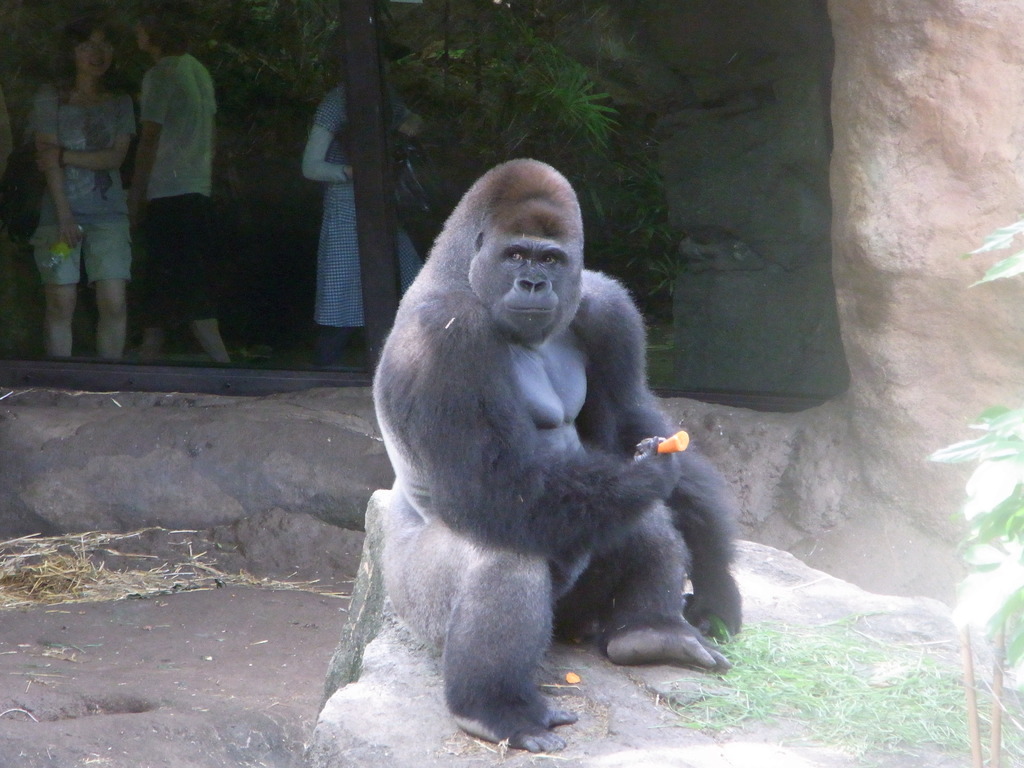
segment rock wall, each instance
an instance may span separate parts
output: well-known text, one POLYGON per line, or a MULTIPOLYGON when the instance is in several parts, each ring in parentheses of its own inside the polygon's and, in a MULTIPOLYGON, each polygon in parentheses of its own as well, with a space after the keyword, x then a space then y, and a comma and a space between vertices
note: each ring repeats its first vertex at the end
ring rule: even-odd
POLYGON ((958 259, 995 227, 1018 220, 1024 195, 1024 21, 1017 0, 832 0, 829 5, 835 42, 832 109, 835 142, 831 168, 834 270, 840 324, 852 381, 846 395, 799 419, 789 463, 776 491, 777 505, 801 512, 809 563, 870 589, 950 597, 958 568, 951 546, 961 534, 958 516, 966 470, 931 464, 925 459, 935 449, 969 436, 965 426, 989 404, 1018 405, 1023 370, 1024 314, 1020 310, 1022 284, 1018 281, 968 288, 994 259, 958 259))
POLYGON ((847 381, 831 276, 829 165, 831 138, 828 112, 832 49, 829 20, 821 0, 700 0, 681 4, 648 0, 645 11, 658 21, 644 30, 652 45, 640 55, 670 69, 678 78, 674 98, 661 100, 659 158, 671 223, 680 233, 672 307, 674 345, 673 384, 683 390, 727 390, 828 397, 844 391, 847 381))
POLYGON ((260 398, 144 393, 69 393, 35 390, 8 391, 0 405, 0 537, 100 530, 125 531, 155 525, 171 528, 211 529, 273 511, 307 514, 341 527, 361 530, 366 502, 374 489, 390 487, 393 475, 377 429, 368 391, 360 389, 337 389, 260 398))

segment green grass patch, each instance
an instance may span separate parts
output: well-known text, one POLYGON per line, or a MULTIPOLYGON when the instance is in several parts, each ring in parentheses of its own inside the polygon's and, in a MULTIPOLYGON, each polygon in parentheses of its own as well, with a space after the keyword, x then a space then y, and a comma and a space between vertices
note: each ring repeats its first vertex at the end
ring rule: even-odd
MULTIPOLYGON (((678 688, 669 692, 668 702, 681 717, 683 726, 715 732, 748 727, 758 722, 782 726, 784 732, 800 733, 802 741, 835 748, 860 758, 875 753, 918 753, 925 747, 955 756, 969 756, 965 696, 959 667, 936 657, 935 649, 878 642, 857 632, 851 620, 819 627, 797 627, 765 623, 748 626, 727 645, 727 655, 736 666, 722 678, 689 678, 678 681, 678 688)), ((1004 765, 1024 765, 1020 710, 1004 714, 1004 765)), ((979 701, 984 703, 983 733, 987 732, 989 696, 982 694, 979 701)))

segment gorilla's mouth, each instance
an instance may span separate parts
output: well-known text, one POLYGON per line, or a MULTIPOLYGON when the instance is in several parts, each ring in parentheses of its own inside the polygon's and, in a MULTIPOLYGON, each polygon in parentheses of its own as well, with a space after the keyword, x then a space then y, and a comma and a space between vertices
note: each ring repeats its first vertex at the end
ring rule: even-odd
POLYGON ((533 297, 525 296, 508 297, 504 304, 505 310, 518 315, 545 315, 555 312, 558 308, 558 299, 553 295, 533 297))
POLYGON ((544 307, 530 306, 526 307, 508 306, 507 309, 511 312, 519 314, 548 314, 554 312, 555 308, 554 306, 548 307, 544 307))

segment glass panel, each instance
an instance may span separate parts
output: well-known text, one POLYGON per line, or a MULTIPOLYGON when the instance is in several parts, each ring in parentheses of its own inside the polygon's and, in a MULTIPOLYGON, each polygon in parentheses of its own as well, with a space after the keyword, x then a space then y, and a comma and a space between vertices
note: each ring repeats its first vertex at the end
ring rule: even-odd
MULTIPOLYGON (((831 74, 831 33, 824 0, 584 2, 545 0, 521 5, 470 0, 427 0, 421 4, 382 3, 380 24, 387 79, 395 95, 423 121, 413 138, 392 130, 398 167, 423 195, 398 206, 401 226, 422 257, 463 190, 494 163, 522 155, 547 161, 567 175, 578 190, 585 217, 588 266, 615 275, 631 289, 650 326, 650 378, 657 388, 686 391, 742 391, 782 397, 828 396, 842 391, 847 380, 831 284, 828 87, 831 74)), ((310 369, 318 336, 314 312, 324 188, 302 176, 302 159, 316 107, 341 76, 334 53, 339 35, 336 1, 233 2, 196 3, 201 24, 192 50, 212 76, 219 102, 212 193, 217 248, 208 283, 217 300, 216 315, 233 367, 310 369)), ((54 78, 53 65, 68 48, 60 33, 72 3, 4 4, 0 21, 11 42, 0 51, 0 77, 16 139, 23 137, 35 93, 54 78)), ((31 248, 0 235, 0 357, 44 359, 44 298, 31 248)), ((142 78, 154 61, 139 50, 128 12, 117 12, 108 87, 139 97, 142 78)), ((136 235, 128 290, 127 361, 144 362, 140 353, 150 308, 142 290, 153 261, 136 235)), ((95 358, 96 294, 82 283, 72 329, 75 357, 95 358)), ((167 321, 162 363, 205 364, 210 360, 185 324, 167 321)), ((360 330, 341 356, 343 366, 366 365, 360 330)), ((126 180, 132 177, 134 146, 121 170, 126 180)))
POLYGON ((495 162, 528 155, 555 165, 575 183, 585 215, 588 266, 616 275, 631 289, 650 325, 649 376, 655 387, 694 392, 750 392, 774 398, 825 398, 846 388, 847 372, 839 336, 831 274, 829 164, 831 146, 829 106, 832 48, 830 24, 824 1, 618 2, 490 4, 453 0, 410 8, 392 7, 386 38, 395 58, 391 77, 425 120, 423 174, 445 210, 472 179, 495 162))
MULTIPOLYGON (((233 366, 264 368, 303 368, 312 365, 315 334, 313 311, 323 190, 320 184, 302 177, 302 153, 317 103, 339 78, 337 2, 236 3, 223 1, 195 5, 191 51, 212 79, 217 99, 215 150, 212 167, 212 253, 205 280, 188 274, 161 274, 140 227, 132 230, 131 282, 127 286, 128 325, 125 361, 208 365, 212 360, 202 341, 216 353, 208 322, 197 327, 190 320, 216 319, 233 366), (165 340, 159 353, 146 344, 145 328, 162 328, 165 340), (207 310, 193 307, 196 287, 206 287, 214 305, 207 310)), ((73 176, 71 142, 89 143, 83 120, 71 116, 83 99, 106 100, 91 94, 75 68, 76 38, 62 32, 80 3, 3 4, 0 21, 7 40, 0 54, 0 85, 5 93, 6 118, 16 146, 33 142, 32 109, 43 88, 57 86, 67 142, 64 175, 73 176)), ((51 278, 35 264, 29 231, 0 233, 0 355, 10 358, 48 358, 44 331, 47 305, 41 280, 51 278)), ((136 113, 140 113, 143 76, 155 65, 151 50, 141 50, 135 29, 139 14, 119 6, 100 27, 103 40, 110 43, 111 62, 102 79, 102 92, 131 95, 136 113)), ((96 359, 100 291, 89 285, 88 258, 76 289, 71 276, 59 277, 77 300, 71 327, 74 359, 96 359)), ((131 184, 139 138, 137 134, 121 166, 108 175, 131 184)), ((170 222, 183 216, 188 225, 180 237, 196 233, 202 212, 190 209, 183 213, 170 212, 170 222)), ((102 237, 88 234, 95 223, 117 217, 81 212, 87 247, 102 237)), ((164 185, 166 197, 204 191, 202 182, 164 185)), ((185 146, 171 175, 187 175, 189 148, 185 146)), ((362 367, 358 344, 346 353, 347 364, 362 367)), ((164 24, 166 45, 177 51, 172 24, 164 24)), ((192 102, 176 102, 169 112, 187 113, 192 102)), ((103 60, 90 63, 99 72, 107 67, 103 60)), ((109 130, 96 128, 108 146, 109 130)), ((170 133, 169 117, 162 138, 170 133)))

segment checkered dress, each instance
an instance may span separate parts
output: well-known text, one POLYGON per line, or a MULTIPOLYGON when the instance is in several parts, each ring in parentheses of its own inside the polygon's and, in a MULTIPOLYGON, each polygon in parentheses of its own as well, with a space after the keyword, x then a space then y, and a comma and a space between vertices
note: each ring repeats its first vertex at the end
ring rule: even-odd
MULTIPOLYGON (((364 321, 354 195, 352 183, 325 184, 323 217, 318 250, 316 305, 314 319, 317 324, 338 327, 363 326, 364 321)), ((347 121, 345 98, 340 88, 335 88, 327 94, 318 107, 313 123, 337 135, 347 121)), ((421 261, 408 235, 399 229, 396 242, 399 265, 401 291, 406 291, 421 267, 421 261)), ((330 163, 347 164, 342 147, 336 139, 330 146, 325 159, 330 163)))

